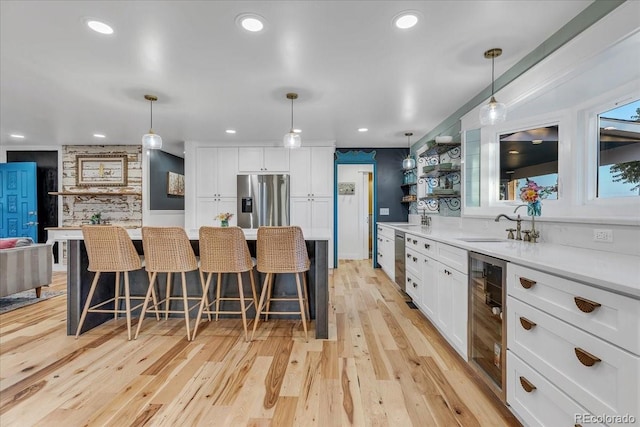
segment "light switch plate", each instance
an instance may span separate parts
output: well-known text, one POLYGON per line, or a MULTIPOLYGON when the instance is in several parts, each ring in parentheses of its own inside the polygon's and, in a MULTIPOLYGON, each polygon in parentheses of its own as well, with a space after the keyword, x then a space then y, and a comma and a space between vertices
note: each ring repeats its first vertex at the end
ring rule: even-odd
POLYGON ((388 216, 389 214, 389 208, 380 208, 380 214, 381 216, 386 215, 388 216))

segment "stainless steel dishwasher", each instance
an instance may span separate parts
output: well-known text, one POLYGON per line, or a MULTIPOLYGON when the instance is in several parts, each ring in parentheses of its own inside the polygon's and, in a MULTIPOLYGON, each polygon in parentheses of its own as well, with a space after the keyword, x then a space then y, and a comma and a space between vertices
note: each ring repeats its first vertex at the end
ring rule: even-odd
POLYGON ((403 291, 406 291, 405 274, 405 233, 400 231, 395 231, 395 281, 403 291))

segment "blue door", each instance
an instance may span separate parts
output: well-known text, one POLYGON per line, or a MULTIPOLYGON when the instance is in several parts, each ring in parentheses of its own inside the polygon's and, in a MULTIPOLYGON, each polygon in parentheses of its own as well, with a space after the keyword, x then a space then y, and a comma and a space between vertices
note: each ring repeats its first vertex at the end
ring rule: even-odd
POLYGON ((37 223, 37 193, 36 180, 37 168, 35 162, 12 162, 10 163, 0 163, 0 237, 31 237, 36 243, 38 234, 37 223))

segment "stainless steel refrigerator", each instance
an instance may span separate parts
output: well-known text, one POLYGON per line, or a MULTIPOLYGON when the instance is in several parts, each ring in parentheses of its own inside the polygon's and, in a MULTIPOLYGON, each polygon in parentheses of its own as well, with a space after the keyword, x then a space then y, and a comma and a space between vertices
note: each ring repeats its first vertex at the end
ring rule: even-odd
POLYGON ((254 174, 250 175, 237 175, 237 225, 242 228, 257 228, 261 226, 286 226, 290 224, 290 208, 289 175, 273 175, 254 174))

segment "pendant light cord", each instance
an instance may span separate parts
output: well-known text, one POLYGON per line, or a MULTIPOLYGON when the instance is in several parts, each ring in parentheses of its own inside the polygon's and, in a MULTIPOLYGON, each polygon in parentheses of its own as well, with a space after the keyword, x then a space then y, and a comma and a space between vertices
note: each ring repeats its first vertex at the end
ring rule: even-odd
POLYGON ((152 115, 153 102, 154 101, 150 100, 150 130, 151 130, 153 126, 152 123, 153 113, 152 115))
POLYGON ((292 97, 291 99, 291 133, 293 133, 293 126, 294 120, 293 103, 294 99, 292 97))
POLYGON ((495 58, 496 57, 492 56, 492 96, 494 96, 494 62, 495 58))

